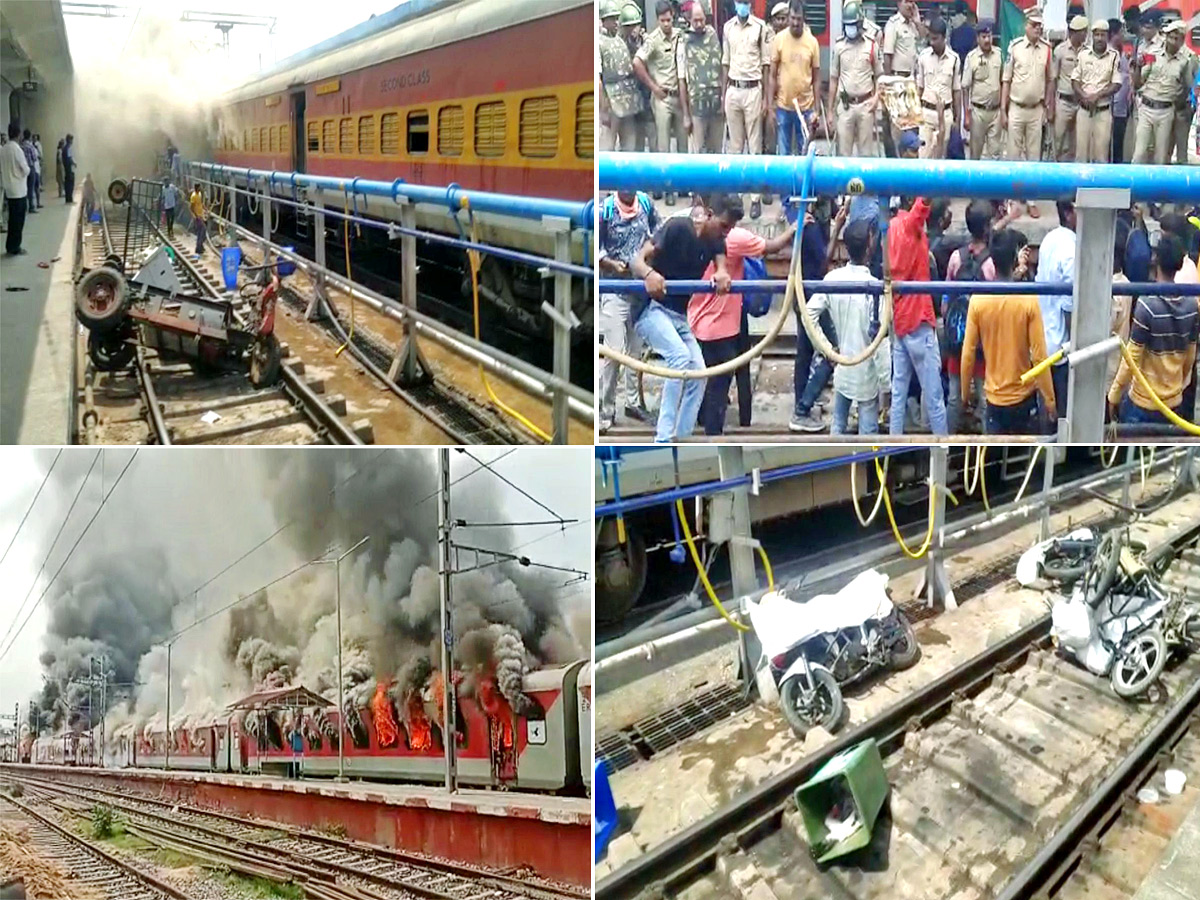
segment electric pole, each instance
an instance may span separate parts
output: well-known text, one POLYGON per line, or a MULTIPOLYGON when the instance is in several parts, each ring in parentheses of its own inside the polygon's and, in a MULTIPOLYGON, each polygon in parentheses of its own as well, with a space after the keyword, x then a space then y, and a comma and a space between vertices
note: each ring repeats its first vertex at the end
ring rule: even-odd
POLYGON ((450 510, 450 470, 448 449, 439 449, 439 532, 440 620, 442 632, 441 664, 443 680, 443 740, 445 751, 445 782, 447 791, 452 793, 457 791, 455 724, 456 720, 456 692, 452 675, 452 665, 454 637, 452 624, 451 563, 451 530, 453 521, 450 510))

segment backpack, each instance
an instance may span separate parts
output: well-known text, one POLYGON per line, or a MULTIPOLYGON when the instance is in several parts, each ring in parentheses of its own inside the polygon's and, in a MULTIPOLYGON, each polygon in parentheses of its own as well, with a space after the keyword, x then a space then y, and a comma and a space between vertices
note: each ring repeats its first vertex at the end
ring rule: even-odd
MULTIPOLYGON (((768 291, 755 291, 743 293, 743 308, 748 315, 758 317, 766 315, 770 310, 774 294, 768 291)), ((758 257, 745 257, 744 262, 744 280, 766 280, 768 276, 764 260, 758 257)))
MULTIPOLYGON (((954 356, 960 355, 964 344, 969 304, 969 294, 955 294, 947 297, 944 304, 944 329, 950 353, 954 356)), ((954 281, 983 281, 983 265, 990 257, 990 250, 986 250, 978 255, 970 251, 968 246, 959 251, 962 258, 960 267, 955 276, 954 281)))

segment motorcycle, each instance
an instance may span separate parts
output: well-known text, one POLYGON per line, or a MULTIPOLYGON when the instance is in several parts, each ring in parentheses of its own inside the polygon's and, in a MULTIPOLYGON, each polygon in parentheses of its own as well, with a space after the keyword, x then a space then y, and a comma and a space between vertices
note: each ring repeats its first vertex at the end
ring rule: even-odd
POLYGON ((836 594, 817 596, 803 603, 790 600, 782 591, 766 593, 759 602, 747 601, 748 617, 764 651, 758 667, 760 686, 776 689, 784 717, 795 733, 803 739, 810 727, 822 727, 833 734, 841 728, 848 716, 841 689, 883 669, 903 670, 917 663, 921 653, 911 624, 901 610, 892 603, 887 588, 888 577, 872 569, 861 573, 836 594))
POLYGON ((1060 651, 1083 665, 1094 674, 1109 679, 1114 693, 1126 700, 1142 696, 1159 678, 1172 652, 1200 647, 1200 613, 1183 595, 1164 586, 1160 579, 1171 562, 1169 555, 1149 565, 1145 560, 1146 545, 1131 541, 1126 528, 1109 532, 1100 540, 1083 576, 1076 581, 1070 597, 1059 597, 1052 605, 1052 634, 1060 651))

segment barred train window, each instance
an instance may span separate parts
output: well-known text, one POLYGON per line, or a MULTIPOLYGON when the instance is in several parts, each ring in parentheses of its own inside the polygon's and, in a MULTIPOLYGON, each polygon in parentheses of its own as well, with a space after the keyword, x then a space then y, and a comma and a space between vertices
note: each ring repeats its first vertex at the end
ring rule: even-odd
POLYGON ((322 130, 322 153, 332 153, 336 152, 336 133, 337 124, 335 119, 327 119, 323 121, 322 130))
POLYGON ((260 145, 259 149, 263 152, 268 152, 268 143, 269 139, 268 134, 269 129, 265 126, 260 126, 259 130, 260 141, 260 145))
POLYGON ((430 145, 429 116, 427 111, 422 110, 417 112, 410 112, 407 117, 407 150, 409 154, 428 154, 430 145))
POLYGON ((440 109, 438 115, 438 154, 445 156, 461 156, 465 145, 465 121, 464 110, 462 106, 447 106, 440 109))
POLYGON ((399 123, 399 117, 397 113, 382 114, 380 121, 380 145, 381 153, 385 155, 399 155, 399 138, 400 134, 399 123))
POLYGON ((534 158, 553 158, 557 153, 559 126, 559 100, 555 97, 536 97, 523 100, 520 107, 519 136, 519 149, 522 156, 534 158))
POLYGON ((290 151, 289 136, 290 126, 287 124, 282 124, 279 129, 279 148, 280 152, 286 153, 290 151))
POLYGON ((480 103, 475 109, 475 130, 474 145, 476 155, 482 157, 499 157, 504 154, 506 133, 506 108, 503 102, 480 103))
POLYGON ((590 159, 594 157, 594 96, 592 92, 587 92, 579 96, 576 104, 575 151, 577 158, 584 159, 590 159))
POLYGON ((307 123, 307 149, 311 152, 320 152, 320 127, 318 122, 311 121, 307 123))
POLYGON ((353 120, 348 117, 340 119, 339 132, 339 153, 345 155, 350 155, 354 153, 353 127, 353 120))
POLYGON ((256 128, 251 130, 251 152, 259 152, 260 148, 260 130, 256 128))
POLYGON ((373 115, 363 116, 358 119, 358 153, 361 155, 374 155, 376 151, 375 146, 375 124, 373 115))
POLYGON ((269 126, 268 130, 269 152, 277 152, 279 148, 278 137, 278 126, 269 126))
POLYGON ((246 151, 250 151, 251 143, 249 137, 249 129, 244 129, 243 134, 243 145, 242 149, 246 151))

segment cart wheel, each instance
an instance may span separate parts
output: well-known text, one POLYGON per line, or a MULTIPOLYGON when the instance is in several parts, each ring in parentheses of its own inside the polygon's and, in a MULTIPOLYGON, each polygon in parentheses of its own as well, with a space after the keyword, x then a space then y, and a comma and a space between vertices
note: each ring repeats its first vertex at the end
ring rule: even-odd
POLYGON ((89 334, 87 347, 90 359, 97 370, 109 372, 122 370, 128 367, 136 353, 136 346, 128 340, 128 335, 123 332, 114 332, 106 333, 93 331, 89 334))
POLYGON ((250 354, 250 381, 256 387, 268 387, 272 385, 278 380, 281 364, 281 349, 275 334, 259 335, 252 346, 250 354))
POLYGON ((109 184, 107 192, 110 201, 117 205, 121 205, 128 199, 129 191, 129 186, 123 179, 115 179, 109 184))
POLYGON ((125 280, 120 272, 107 267, 90 270, 81 280, 76 288, 76 314, 82 324, 94 331, 110 331, 122 322, 130 299, 125 280))

